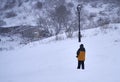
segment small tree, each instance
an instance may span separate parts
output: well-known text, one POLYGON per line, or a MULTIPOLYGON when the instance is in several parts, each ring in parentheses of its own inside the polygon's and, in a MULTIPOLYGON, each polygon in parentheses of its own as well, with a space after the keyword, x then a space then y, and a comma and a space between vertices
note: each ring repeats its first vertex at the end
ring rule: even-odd
POLYGON ((70 28, 67 28, 65 32, 67 37, 68 38, 72 38, 73 36, 73 29, 69 27, 70 28))
POLYGON ((53 22, 54 22, 55 30, 56 39, 59 37, 57 36, 60 32, 62 28, 63 26, 64 28, 65 23, 69 22, 68 21, 68 17, 70 13, 70 11, 68 11, 66 7, 63 5, 59 5, 61 6, 55 7, 55 10, 51 12, 50 11, 50 16, 53 22))

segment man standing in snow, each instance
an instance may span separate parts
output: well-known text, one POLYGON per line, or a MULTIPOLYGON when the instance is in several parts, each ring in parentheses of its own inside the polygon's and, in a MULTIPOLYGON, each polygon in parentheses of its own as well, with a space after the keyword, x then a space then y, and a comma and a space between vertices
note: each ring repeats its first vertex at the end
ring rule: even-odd
POLYGON ((83 44, 81 44, 80 47, 77 52, 77 56, 76 56, 78 59, 78 65, 77 69, 80 69, 81 64, 82 65, 82 69, 84 69, 84 65, 85 57, 85 49, 83 44))

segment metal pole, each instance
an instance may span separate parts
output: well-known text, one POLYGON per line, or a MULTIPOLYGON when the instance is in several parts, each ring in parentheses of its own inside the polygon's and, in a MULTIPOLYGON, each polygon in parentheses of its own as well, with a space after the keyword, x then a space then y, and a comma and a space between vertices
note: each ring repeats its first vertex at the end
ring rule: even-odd
POLYGON ((81 36, 80 27, 81 29, 80 24, 80 13, 82 6, 82 4, 78 4, 77 8, 78 14, 78 26, 79 30, 78 35, 78 42, 81 42, 81 36))
POLYGON ((80 26, 80 10, 78 13, 79 16, 78 17, 79 19, 78 20, 79 24, 78 22, 79 32, 78 34, 79 42, 81 42, 81 37, 80 26))

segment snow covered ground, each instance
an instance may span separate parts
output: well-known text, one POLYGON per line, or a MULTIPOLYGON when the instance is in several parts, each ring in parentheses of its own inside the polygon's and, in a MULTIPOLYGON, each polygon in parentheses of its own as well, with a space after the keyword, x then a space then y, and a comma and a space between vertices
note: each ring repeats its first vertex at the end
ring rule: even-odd
POLYGON ((1 36, 0 34, 0 52, 4 50, 7 51, 12 50, 18 47, 22 46, 24 46, 19 44, 23 41, 21 37, 20 39, 20 36, 16 35, 12 35, 12 37, 8 36, 1 36))
POLYGON ((116 29, 108 29, 103 32, 98 28, 97 29, 93 29, 82 31, 82 33, 84 37, 82 38, 82 42, 85 46, 86 50, 85 70, 77 69, 76 70, 77 66, 76 52, 79 47, 80 43, 79 44, 77 38, 67 39, 59 41, 52 41, 47 43, 47 42, 43 40, 43 42, 40 41, 32 43, 27 45, 22 48, 18 48, 14 50, 10 51, 4 51, 0 52, 0 82, 120 82, 120 77, 119 79, 120 73, 120 63, 119 65, 120 59, 120 32, 120 28, 116 29))

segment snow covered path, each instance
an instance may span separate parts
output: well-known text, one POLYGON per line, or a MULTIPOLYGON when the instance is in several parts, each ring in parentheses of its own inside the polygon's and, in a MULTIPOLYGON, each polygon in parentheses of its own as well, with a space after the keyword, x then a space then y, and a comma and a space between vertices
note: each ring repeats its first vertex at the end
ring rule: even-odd
POLYGON ((22 48, 11 51, 6 51, 0 52, 0 82, 120 82, 120 77, 119 79, 120 73, 120 66, 119 61, 120 63, 120 57, 119 52, 120 46, 119 29, 118 31, 114 31, 107 34, 103 34, 98 31, 94 30, 84 31, 84 37, 82 38, 82 42, 85 46, 86 50, 85 70, 81 70, 76 69, 77 66, 76 51, 79 47, 79 43, 77 42, 77 38, 62 40, 63 41, 52 42, 45 44, 40 44, 39 42, 33 43, 30 44, 22 48))

